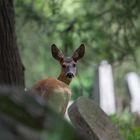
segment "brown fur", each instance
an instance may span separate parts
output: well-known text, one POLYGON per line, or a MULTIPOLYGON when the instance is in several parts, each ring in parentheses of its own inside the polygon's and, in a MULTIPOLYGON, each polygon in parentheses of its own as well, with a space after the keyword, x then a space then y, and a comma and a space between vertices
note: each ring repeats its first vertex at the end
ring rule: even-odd
POLYGON ((70 91, 69 87, 67 86, 69 85, 67 85, 63 82, 54 78, 49 78, 47 79, 41 80, 36 83, 32 88, 34 90, 39 92, 41 96, 46 97, 50 96, 48 95, 51 94, 52 91, 57 90, 60 90, 60 91, 63 90, 61 88, 61 90, 60 89, 60 87, 68 90, 65 90, 65 91, 69 90, 67 91, 70 91), (45 94, 43 94, 44 92, 42 91, 45 91, 45 94))
POLYGON ((70 99, 71 95, 71 91, 67 84, 66 84, 63 82, 59 80, 52 78, 47 78, 49 79, 42 80, 37 82, 32 88, 32 90, 37 91, 44 99, 45 97, 46 102, 52 106, 54 106, 54 109, 63 115, 65 114, 66 108, 70 99), (60 99, 54 99, 54 96, 58 97, 58 94, 61 94, 59 95, 61 99, 60 101, 58 100, 60 99), (58 104, 55 102, 60 102, 58 103, 58 104), (56 103, 56 107, 55 105, 56 103))
POLYGON ((62 66, 60 76, 59 75, 58 79, 52 78, 50 78, 38 81, 32 88, 32 90, 36 91, 46 100, 48 104, 52 107, 58 112, 64 115, 65 112, 69 101, 71 96, 71 91, 68 85, 69 85, 72 79, 72 78, 67 77, 67 73, 70 72, 74 75, 73 76, 75 75, 76 71, 76 64, 77 60, 78 60, 82 58, 84 54, 85 48, 83 44, 76 50, 71 58, 65 58, 62 52, 53 44, 51 50, 52 48, 52 55, 55 59, 59 61, 61 66, 62 66))

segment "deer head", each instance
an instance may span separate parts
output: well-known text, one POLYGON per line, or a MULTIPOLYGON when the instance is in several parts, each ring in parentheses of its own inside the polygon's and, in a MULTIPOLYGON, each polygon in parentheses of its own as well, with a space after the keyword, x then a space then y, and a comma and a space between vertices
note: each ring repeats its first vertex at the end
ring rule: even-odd
POLYGON ((83 57, 85 52, 85 48, 84 44, 81 44, 79 48, 75 50, 72 56, 73 57, 65 57, 60 49, 57 48, 55 44, 54 43, 51 47, 52 55, 55 59, 59 61, 61 66, 61 73, 59 77, 57 78, 60 80, 68 84, 69 84, 73 77, 75 76, 76 72, 76 67, 77 61, 83 57))

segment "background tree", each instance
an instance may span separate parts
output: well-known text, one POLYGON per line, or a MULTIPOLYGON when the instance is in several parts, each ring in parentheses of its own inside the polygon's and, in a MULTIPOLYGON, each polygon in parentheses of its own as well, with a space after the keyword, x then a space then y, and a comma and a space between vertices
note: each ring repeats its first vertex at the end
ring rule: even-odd
POLYGON ((125 90, 123 82, 123 77, 127 72, 132 71, 138 72, 140 75, 138 67, 140 63, 139 54, 140 51, 139 46, 140 22, 139 18, 140 8, 140 1, 136 0, 131 1, 127 0, 122 0, 117 2, 110 0, 105 1, 85 0, 78 1, 70 0, 59 0, 57 1, 53 0, 49 1, 43 0, 40 1, 36 0, 19 0, 21 1, 15 0, 16 14, 18 40, 18 44, 20 48, 21 55, 26 68, 25 74, 27 87, 31 87, 33 83, 39 79, 45 78, 49 76, 57 76, 59 72, 59 66, 56 61, 54 61, 50 54, 50 48, 49 46, 53 43, 57 44, 57 46, 61 48, 65 54, 69 55, 73 49, 77 47, 82 41, 87 46, 86 50, 86 54, 78 66, 79 75, 74 80, 71 86, 73 93, 77 93, 72 97, 76 98, 80 95, 89 96, 92 92, 93 87, 95 80, 95 71, 96 67, 100 62, 102 60, 106 60, 110 62, 113 67, 116 89, 117 94, 124 94, 125 90))
MULTIPOLYGON (((125 74, 130 71, 134 71, 140 74, 139 68, 140 62, 139 50, 140 42, 140 0, 121 0, 115 1, 109 0, 105 1, 99 0, 79 0, 81 1, 70 0, 15 0, 15 11, 17 27, 16 25, 16 31, 18 38, 18 44, 20 51, 26 70, 25 74, 26 84, 27 87, 31 87, 35 81, 51 76, 57 77, 59 70, 59 66, 56 61, 52 57, 50 51, 50 45, 54 43, 63 50, 64 53, 68 55, 82 42, 87 46, 86 50, 86 54, 78 66, 80 75, 73 82, 71 86, 73 94, 73 99, 75 99, 79 96, 89 96, 93 92, 92 87, 95 83, 95 70, 100 61, 105 59, 108 60, 113 67, 116 91, 116 95, 122 95, 126 92, 124 87, 123 79, 125 74)), ((22 65, 19 56, 17 48, 14 27, 13 9, 12 0, 0 0, 0 43, 0 65, 0 79, 2 84, 23 85, 24 82, 22 65)), ((139 139, 140 127, 129 113, 127 114, 121 114, 121 118, 115 115, 113 119, 121 128, 128 140, 139 139)), ((8 104, 6 102, 0 107, 4 107, 8 104)), ((3 102, 3 96, 1 100, 3 102)))
POLYGON ((8 85, 12 85, 17 86, 24 87, 24 70, 19 54, 16 41, 15 26, 15 17, 13 4, 13 0, 0 0, 0 84, 8 85))

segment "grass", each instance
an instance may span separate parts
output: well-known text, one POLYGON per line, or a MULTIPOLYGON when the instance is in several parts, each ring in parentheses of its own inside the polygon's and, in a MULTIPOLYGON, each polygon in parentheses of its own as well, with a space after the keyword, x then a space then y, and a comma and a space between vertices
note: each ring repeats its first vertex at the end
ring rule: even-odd
POLYGON ((127 112, 125 112, 119 115, 115 115, 111 116, 112 121, 118 126, 122 134, 126 139, 127 140, 140 140, 140 114, 139 116, 137 115, 133 115, 127 112))

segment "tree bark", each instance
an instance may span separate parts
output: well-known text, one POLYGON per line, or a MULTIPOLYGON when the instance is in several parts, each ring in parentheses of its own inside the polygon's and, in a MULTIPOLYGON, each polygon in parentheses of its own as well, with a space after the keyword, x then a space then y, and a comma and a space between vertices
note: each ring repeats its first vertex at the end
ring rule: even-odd
POLYGON ((15 15, 14 11, 13 0, 0 0, 0 84, 16 86, 24 87, 24 68, 22 64, 17 46, 16 40, 15 25, 15 15))

